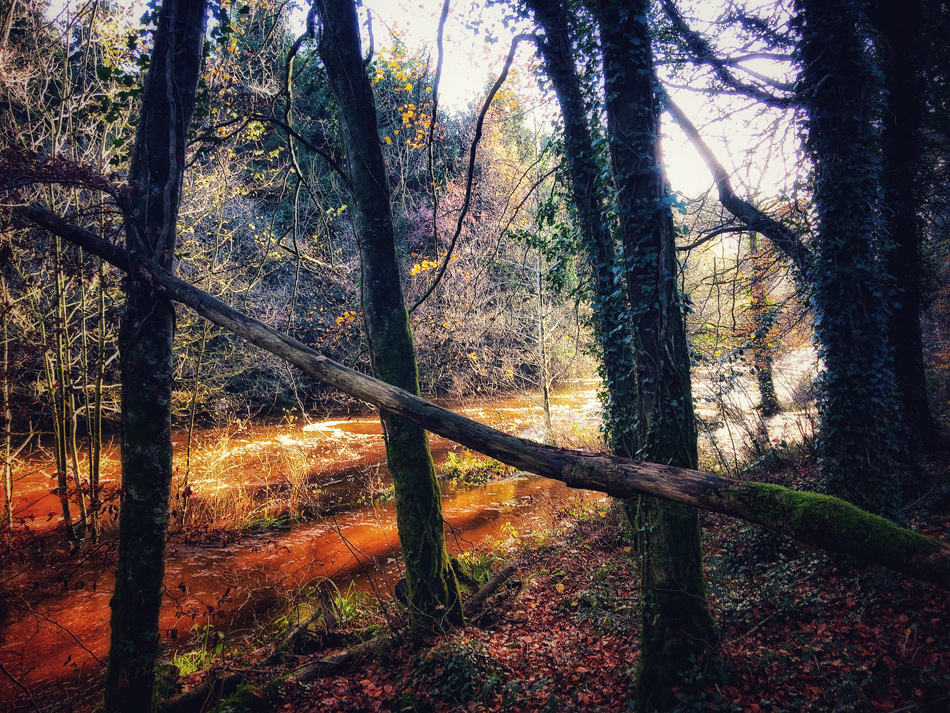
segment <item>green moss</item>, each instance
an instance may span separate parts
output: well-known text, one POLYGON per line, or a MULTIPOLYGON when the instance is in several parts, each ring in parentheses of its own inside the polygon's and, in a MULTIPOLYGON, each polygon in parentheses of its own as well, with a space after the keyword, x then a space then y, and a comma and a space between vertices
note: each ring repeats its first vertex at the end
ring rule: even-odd
POLYGON ((424 431, 416 425, 383 413, 383 419, 387 436, 387 460, 394 479, 397 507, 397 524, 406 565, 407 582, 409 586, 410 613, 417 625, 439 631, 464 622, 458 584, 445 544, 440 490, 424 431))
POLYGON ((212 713, 256 713, 269 710, 264 696, 259 695, 249 683, 241 683, 232 694, 213 709, 212 713))
MULTIPOLYGON (((925 559, 938 552, 938 545, 930 539, 880 516, 872 514, 836 497, 814 493, 793 491, 771 484, 754 483, 732 489, 729 495, 742 503, 751 520, 772 530, 789 535, 802 542, 833 551, 849 554, 863 560, 881 564, 893 569, 918 576, 925 559)), ((943 573, 943 578, 950 581, 950 563, 929 563, 935 574, 943 573)), ((932 575, 925 578, 933 580, 932 575)))
POLYGON ((461 558, 451 557, 450 559, 453 571, 458 582, 462 585, 473 591, 479 587, 480 583, 473 574, 466 559, 461 558))
POLYGON ((260 517, 246 523, 239 528, 242 530, 253 533, 276 531, 285 531, 291 529, 291 521, 289 513, 284 513, 275 517, 260 517))
POLYGON ((479 485, 484 484, 494 479, 510 475, 514 472, 513 468, 493 459, 476 455, 468 449, 462 449, 460 454, 450 452, 446 454, 446 459, 440 469, 439 475, 452 481, 453 484, 479 485))

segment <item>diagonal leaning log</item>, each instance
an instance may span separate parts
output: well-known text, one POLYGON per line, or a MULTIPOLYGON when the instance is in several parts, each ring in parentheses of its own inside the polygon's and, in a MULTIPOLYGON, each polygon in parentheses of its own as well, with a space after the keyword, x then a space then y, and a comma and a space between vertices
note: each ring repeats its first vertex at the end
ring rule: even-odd
POLYGON ((950 546, 868 513, 840 499, 814 493, 792 491, 779 486, 735 481, 703 472, 585 452, 560 449, 510 435, 471 420, 330 360, 302 343, 233 308, 158 267, 148 258, 131 254, 38 206, 13 208, 13 213, 100 257, 124 271, 141 270, 148 274, 158 292, 195 310, 211 322, 280 357, 325 384, 412 421, 430 431, 524 471, 563 482, 572 487, 599 491, 623 499, 646 494, 743 519, 815 547, 844 554, 950 589, 950 546))

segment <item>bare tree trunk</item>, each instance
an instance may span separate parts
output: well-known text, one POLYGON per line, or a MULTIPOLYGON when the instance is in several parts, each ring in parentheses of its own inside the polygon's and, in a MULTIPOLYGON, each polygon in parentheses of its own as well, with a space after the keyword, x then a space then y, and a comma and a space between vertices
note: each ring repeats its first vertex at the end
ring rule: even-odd
MULTIPOLYGON (((353 0, 317 0, 315 7, 323 25, 319 50, 342 117, 356 215, 365 323, 374 370, 380 379, 418 395, 419 388, 416 360, 400 280, 389 192, 389 180, 380 145, 374 97, 362 60, 356 10, 353 0)), ((463 617, 458 585, 445 544, 441 496, 425 431, 421 427, 385 412, 381 414, 389 469, 393 476, 397 502, 397 524, 406 567, 411 612, 416 622, 435 629, 462 623, 463 617)))
POLYGON ((97 284, 97 341, 95 375, 90 416, 87 412, 89 454, 90 520, 91 534, 93 541, 97 541, 101 533, 101 495, 100 476, 102 445, 102 419, 103 385, 105 366, 105 341, 106 331, 103 262, 99 258, 97 268, 98 277, 97 284))
POLYGON ((749 235, 749 257, 751 265, 749 312, 752 320, 750 339, 755 373, 759 394, 758 411, 765 417, 773 416, 781 410, 775 388, 773 374, 773 351, 770 338, 775 319, 775 307, 769 302, 765 282, 765 253, 756 233, 752 231, 749 235))
POLYGON ((13 528, 13 514, 12 435, 11 385, 10 338, 8 320, 8 312, 11 306, 5 275, 0 275, 0 297, 3 301, 2 307, 3 331, 2 393, 3 399, 2 405, 4 422, 3 469, 4 505, 3 521, 8 527, 13 528))
POLYGON ((7 0, 5 9, 0 24, 0 59, 3 59, 9 39, 15 17, 18 0, 7 0))
POLYGON ((206 16, 206 0, 164 0, 161 6, 129 176, 133 193, 124 208, 127 245, 134 267, 129 273, 126 310, 120 337, 122 377, 122 499, 119 528, 119 558, 112 608, 112 637, 105 689, 106 713, 149 711, 153 708, 154 669, 160 638, 158 623, 162 595, 170 481, 172 474, 172 449, 170 419, 172 383, 172 342, 175 320, 174 304, 157 290, 137 264, 140 257, 173 271, 177 220, 188 136, 200 72, 206 16))
POLYGON ((61 337, 62 327, 55 324, 59 319, 59 308, 61 300, 62 282, 61 270, 59 262, 60 246, 57 238, 54 254, 55 316, 52 335, 47 334, 45 322, 41 321, 41 332, 46 350, 43 356, 47 390, 52 417, 54 460, 56 471, 57 493, 68 539, 74 540, 75 536, 68 494, 68 467, 66 445, 66 435, 68 420, 65 414, 66 403, 65 394, 65 375, 62 368, 63 357, 61 347, 61 337))
POLYGON ((545 442, 553 445, 555 441, 551 415, 550 390, 550 379, 546 343, 545 316, 544 281, 542 269, 543 261, 542 255, 538 252, 536 264, 536 278, 538 317, 538 334, 540 369, 540 381, 542 396, 542 403, 544 426, 545 442))
POLYGON ((201 340, 195 362, 195 367, 194 383, 189 411, 189 420, 187 432, 187 439, 184 476, 180 479, 178 484, 181 509, 179 522, 181 527, 185 527, 187 521, 191 496, 190 479, 191 474, 193 441, 196 416, 197 400, 201 383, 200 378, 203 359, 206 349, 209 332, 207 321, 203 326, 201 340))

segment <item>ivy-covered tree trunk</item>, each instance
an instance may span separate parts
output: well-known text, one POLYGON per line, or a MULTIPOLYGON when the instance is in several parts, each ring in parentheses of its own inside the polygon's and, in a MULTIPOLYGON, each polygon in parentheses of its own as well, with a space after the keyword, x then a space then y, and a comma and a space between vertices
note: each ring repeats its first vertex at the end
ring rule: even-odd
POLYGON ((526 7, 532 11, 536 22, 544 33, 538 40, 538 48, 543 59, 546 73, 555 88, 564 124, 564 150, 569 170, 575 219, 593 278, 591 297, 596 339, 602 358, 602 374, 605 385, 604 431, 609 447, 618 455, 634 458, 636 451, 636 406, 633 351, 630 339, 630 327, 623 292, 623 283, 608 210, 609 202, 602 161, 595 147, 593 131, 588 116, 589 101, 585 96, 582 84, 575 68, 575 53, 572 45, 577 39, 571 16, 560 0, 525 0, 526 7))
POLYGON ((880 0, 874 6, 872 17, 877 35, 876 39, 884 80, 885 104, 881 125, 883 209, 882 213, 883 225, 887 240, 885 265, 894 293, 888 324, 889 342, 894 350, 894 368, 905 420, 913 442, 922 447, 932 446, 936 437, 936 431, 927 396, 921 325, 921 250, 923 231, 920 216, 919 176, 922 148, 920 133, 923 119, 925 85, 920 57, 923 32, 923 9, 920 0, 880 0))
POLYGON ((749 336, 754 368, 759 394, 758 411, 765 417, 773 416, 781 410, 773 379, 773 361, 772 330, 775 323, 777 308, 768 295, 765 281, 768 268, 767 252, 761 243, 757 233, 751 232, 749 236, 749 258, 751 265, 749 300, 749 310, 751 321, 749 336))
POLYGON ((141 112, 129 176, 132 192, 124 208, 127 245, 132 263, 128 278, 126 311, 121 332, 122 433, 121 450, 123 492, 119 523, 119 558, 112 607, 110 653, 105 688, 105 710, 109 713, 151 711, 154 686, 154 666, 160 637, 158 623, 162 595, 172 461, 170 417, 172 383, 172 342, 175 320, 174 303, 155 291, 145 272, 136 268, 136 256, 141 255, 173 271, 177 220, 189 127, 194 108, 202 57, 206 11, 206 0, 164 0, 159 13, 150 68, 146 77, 141 112))
MULTIPOLYGON (((418 395, 419 391, 417 369, 407 313, 400 282, 388 176, 378 135, 376 110, 371 86, 363 65, 356 9, 352 0, 317 0, 315 6, 323 26, 319 51, 341 114, 353 195, 360 255, 364 315, 372 362, 379 379, 418 395)), ((385 412, 381 416, 386 445, 387 463, 394 480, 397 509, 397 525, 404 556, 412 615, 418 624, 437 630, 463 622, 458 585, 446 548, 440 492, 426 435, 421 427, 385 412)))
POLYGON ((898 406, 893 361, 888 341, 885 287, 880 268, 881 246, 878 197, 880 186, 877 126, 880 108, 876 69, 871 59, 864 0, 798 0, 801 39, 799 48, 801 100, 807 111, 807 148, 814 162, 814 203, 817 220, 813 298, 816 337, 824 367, 819 403, 820 419, 819 451, 824 485, 829 492, 871 511, 895 518, 900 506, 899 474, 906 458, 905 431, 898 406))
MULTIPOLYGON (((604 67, 608 135, 625 263, 627 295, 634 321, 639 442, 638 459, 691 469, 697 468, 697 440, 690 381, 690 362, 677 279, 679 271, 675 256, 675 236, 666 183, 659 155, 660 115, 648 22, 650 0, 599 0, 597 7, 604 67)), ((718 641, 715 625, 707 604, 697 509, 645 496, 640 499, 639 528, 641 567, 643 628, 636 704, 639 711, 670 710, 677 704, 677 691, 689 695, 690 682, 718 641)))

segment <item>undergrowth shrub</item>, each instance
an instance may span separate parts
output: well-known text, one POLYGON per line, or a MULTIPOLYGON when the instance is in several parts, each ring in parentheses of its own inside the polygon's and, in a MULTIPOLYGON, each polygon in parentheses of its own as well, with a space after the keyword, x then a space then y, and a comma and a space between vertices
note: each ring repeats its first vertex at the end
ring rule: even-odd
POLYGON ((462 568, 465 576, 478 586, 484 585, 503 561, 503 557, 493 549, 477 549, 471 551, 461 552, 457 557, 458 566, 462 568))
POLYGON ((224 649, 224 638, 210 623, 202 627, 195 623, 191 630, 197 633, 198 647, 194 650, 175 654, 171 663, 177 670, 179 676, 187 676, 210 667, 213 663, 221 657, 224 649))
POLYGON ((430 695, 441 700, 459 703, 481 700, 502 687, 505 673, 504 667, 493 659, 489 651, 480 642, 469 640, 447 640, 438 644, 421 657, 417 671, 417 684, 430 695))
POLYGON ((441 467, 439 473, 441 477, 451 480, 453 484, 482 485, 494 479, 510 475, 514 472, 513 468, 493 459, 489 459, 474 453, 467 449, 463 449, 460 454, 448 451, 445 461, 441 467))

